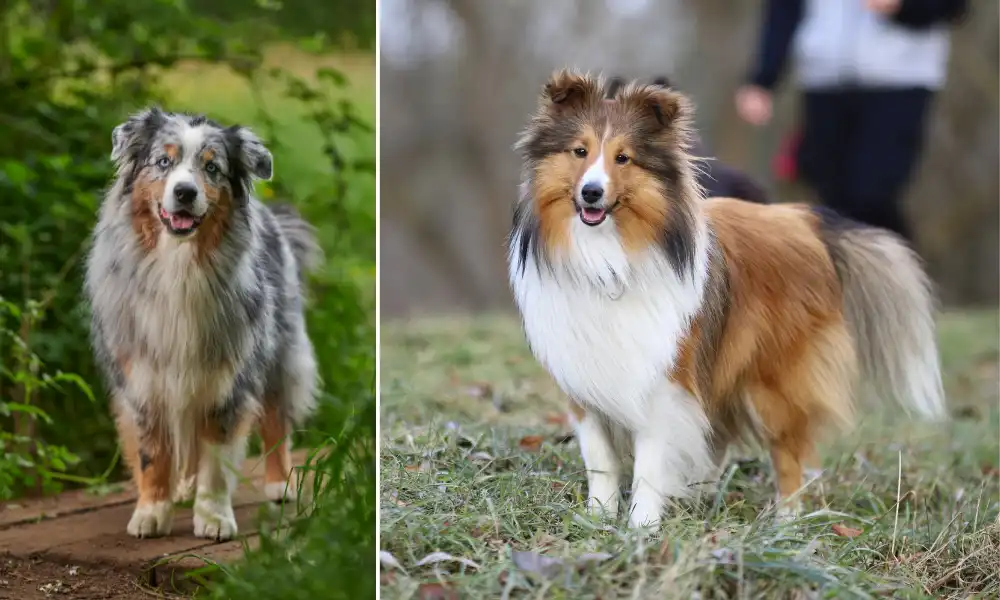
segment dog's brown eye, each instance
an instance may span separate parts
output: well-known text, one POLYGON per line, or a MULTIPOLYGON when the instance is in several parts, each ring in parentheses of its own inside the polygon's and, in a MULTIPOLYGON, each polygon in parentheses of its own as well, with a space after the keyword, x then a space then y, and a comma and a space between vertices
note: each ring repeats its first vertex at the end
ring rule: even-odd
POLYGON ((624 154, 618 154, 615 159, 616 163, 620 165, 623 165, 629 162, 629 160, 630 160, 628 156, 624 154))
POLYGON ((587 156, 587 152, 586 148, 580 147, 578 147, 573 150, 574 155, 578 157, 583 158, 587 156))

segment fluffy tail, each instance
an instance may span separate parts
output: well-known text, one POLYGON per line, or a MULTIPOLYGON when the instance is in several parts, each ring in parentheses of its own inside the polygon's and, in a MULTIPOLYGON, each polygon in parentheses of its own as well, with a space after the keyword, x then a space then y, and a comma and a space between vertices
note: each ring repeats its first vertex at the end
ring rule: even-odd
POLYGON ((916 412, 928 419, 944 418, 946 412, 935 333, 935 303, 931 283, 923 270, 919 257, 899 238, 887 231, 851 222, 820 209, 828 245, 842 285, 845 313, 855 339, 863 377, 883 399, 895 399, 909 412, 916 412))
POLYGON ((293 206, 286 204, 276 204, 268 206, 277 221, 279 227, 289 244, 296 261, 300 275, 317 268, 323 263, 323 252, 316 240, 314 227, 304 220, 293 206))

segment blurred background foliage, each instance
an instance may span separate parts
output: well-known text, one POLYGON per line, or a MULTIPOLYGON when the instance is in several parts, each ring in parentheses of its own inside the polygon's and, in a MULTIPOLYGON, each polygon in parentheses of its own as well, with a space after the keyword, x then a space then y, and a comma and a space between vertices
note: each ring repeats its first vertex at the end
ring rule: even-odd
MULTIPOLYGON (((87 308, 81 297, 82 263, 103 191, 113 173, 109 158, 111 129, 130 113, 155 102, 167 109, 204 113, 222 122, 250 124, 269 144, 275 158, 275 178, 257 189, 262 200, 290 200, 317 226, 328 262, 312 280, 308 322, 322 368, 325 401, 300 442, 329 449, 312 467, 327 474, 310 521, 327 527, 292 527, 308 565, 341 559, 374 572, 374 494, 375 60, 375 1, 355 0, 321 3, 304 0, 227 0, 0 0, 0 499, 54 492, 71 485, 94 485, 123 477, 103 385, 93 364, 87 336, 87 308), (331 494, 339 497, 336 506, 323 500, 331 494)), ((282 551, 269 556, 266 542, 255 559, 279 567, 290 559, 282 551)), ((360 589, 343 588, 347 598, 363 595, 374 583, 356 578, 360 589)), ((255 597, 295 597, 284 591, 269 592, 263 582, 255 597)), ((295 579, 268 577, 272 585, 295 579)))

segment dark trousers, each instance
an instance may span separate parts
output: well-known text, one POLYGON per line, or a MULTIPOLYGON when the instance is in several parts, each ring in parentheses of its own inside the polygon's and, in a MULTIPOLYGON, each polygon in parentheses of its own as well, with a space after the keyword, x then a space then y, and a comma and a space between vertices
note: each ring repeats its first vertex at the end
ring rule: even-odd
POLYGON ((919 158, 924 135, 924 120, 933 95, 929 89, 860 89, 829 91, 811 91, 804 94, 803 136, 798 159, 803 178, 814 190, 825 205, 855 220, 894 231, 906 239, 910 239, 910 228, 901 210, 900 201, 915 165, 919 158))

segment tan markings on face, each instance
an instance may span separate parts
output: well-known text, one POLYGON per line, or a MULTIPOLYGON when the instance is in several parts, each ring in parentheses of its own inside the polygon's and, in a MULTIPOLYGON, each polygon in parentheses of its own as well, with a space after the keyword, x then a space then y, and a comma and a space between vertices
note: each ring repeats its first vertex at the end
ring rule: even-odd
POLYGON ((133 191, 131 196, 132 222, 133 229, 142 249, 148 252, 155 248, 160 231, 163 226, 156 212, 158 203, 163 196, 165 181, 161 180, 152 180, 148 172, 143 171, 133 184, 133 191))
POLYGON ((569 247, 569 226, 576 213, 573 202, 574 184, 577 176, 578 162, 583 162, 565 152, 548 156, 538 165, 533 183, 534 210, 539 221, 541 241, 550 255, 556 255, 569 247))
POLYGON ((602 147, 605 172, 608 176, 608 183, 605 190, 609 205, 615 205, 612 215, 626 251, 631 253, 643 251, 656 241, 668 223, 670 207, 663 184, 653 175, 635 163, 636 155, 626 136, 612 133, 605 140, 602 147))
POLYGON ((179 153, 179 149, 177 145, 173 144, 165 144, 163 148, 165 153, 171 160, 176 161, 178 157, 179 153))
POLYGON ((203 151, 201 156, 203 161, 207 163, 208 162, 214 160, 216 155, 214 150, 210 149, 207 149, 203 151))
POLYGON ((196 177, 196 185, 204 191, 209 208, 199 229, 196 241, 197 245, 199 258, 208 258, 221 243, 229 226, 233 206, 231 194, 228 188, 212 185, 203 175, 199 174, 196 177))
POLYGON ((553 256, 568 248, 569 240, 569 226, 577 214, 574 196, 578 183, 585 172, 599 157, 599 137, 593 128, 588 126, 584 128, 579 137, 570 144, 566 151, 548 156, 538 164, 533 181, 532 196, 534 200, 534 210, 540 224, 540 235, 547 252, 553 256), (574 152, 578 147, 586 150, 586 156, 580 157, 574 152))

